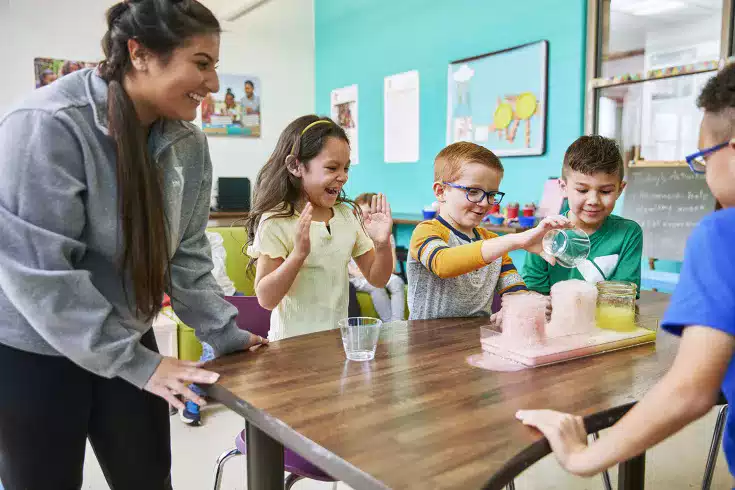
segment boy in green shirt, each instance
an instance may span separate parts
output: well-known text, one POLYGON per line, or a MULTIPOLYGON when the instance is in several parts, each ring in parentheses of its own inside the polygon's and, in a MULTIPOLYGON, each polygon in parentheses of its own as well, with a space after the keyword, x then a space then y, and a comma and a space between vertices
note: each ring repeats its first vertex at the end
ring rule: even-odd
POLYGON ((539 256, 528 254, 523 271, 523 278, 529 290, 548 295, 552 286, 557 282, 572 279, 580 279, 592 283, 603 281, 623 281, 635 283, 640 292, 642 245, 642 230, 636 222, 611 214, 625 186, 623 161, 618 147, 614 140, 600 136, 582 136, 569 147, 565 155, 562 170, 561 189, 569 204, 568 218, 576 227, 589 234, 591 247, 587 260, 574 269, 565 268, 559 265, 552 266, 539 256))

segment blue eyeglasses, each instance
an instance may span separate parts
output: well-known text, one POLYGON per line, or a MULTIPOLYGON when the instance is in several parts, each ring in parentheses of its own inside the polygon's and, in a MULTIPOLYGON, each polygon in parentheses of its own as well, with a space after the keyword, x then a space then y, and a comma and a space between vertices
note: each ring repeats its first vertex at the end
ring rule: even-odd
POLYGON ((505 195, 505 192, 495 191, 485 191, 479 188, 468 187, 457 184, 446 182, 441 182, 445 185, 465 191, 467 200, 474 203, 481 203, 485 198, 490 205, 500 203, 505 195))
POLYGON ((735 140, 731 140, 696 152, 685 157, 691 171, 696 174, 704 174, 706 170, 706 157, 728 146, 735 140))

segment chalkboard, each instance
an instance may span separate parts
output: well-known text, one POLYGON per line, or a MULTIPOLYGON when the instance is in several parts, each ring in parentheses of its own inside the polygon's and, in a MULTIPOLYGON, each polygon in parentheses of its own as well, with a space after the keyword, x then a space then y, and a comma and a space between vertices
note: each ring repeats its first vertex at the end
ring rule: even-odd
POLYGON ((694 174, 686 167, 630 167, 627 177, 628 185, 625 192, 623 212, 624 216, 639 223, 643 230, 644 237, 643 250, 645 256, 658 259, 682 261, 687 238, 693 229, 704 216, 715 209, 715 200, 707 186, 704 175, 694 174))

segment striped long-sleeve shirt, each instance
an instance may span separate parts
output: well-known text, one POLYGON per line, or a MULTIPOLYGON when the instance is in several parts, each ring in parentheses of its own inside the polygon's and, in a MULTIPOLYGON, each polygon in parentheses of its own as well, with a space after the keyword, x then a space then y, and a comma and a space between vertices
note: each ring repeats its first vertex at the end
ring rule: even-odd
POLYGON ((481 249, 483 240, 497 238, 496 234, 482 228, 474 228, 472 238, 455 229, 442 217, 418 224, 412 235, 408 263, 408 300, 411 319, 425 319, 490 315, 494 295, 527 290, 524 282, 507 254, 488 264, 483 259, 481 249))

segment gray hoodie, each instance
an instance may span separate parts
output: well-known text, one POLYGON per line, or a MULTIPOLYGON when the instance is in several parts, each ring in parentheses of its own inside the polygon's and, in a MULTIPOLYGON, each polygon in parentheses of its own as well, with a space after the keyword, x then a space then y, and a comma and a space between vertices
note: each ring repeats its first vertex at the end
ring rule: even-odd
MULTIPOLYGON (((36 91, 0 120, 0 343, 29 352, 67 357, 82 368, 108 378, 118 376, 139 387, 144 387, 160 362, 161 356, 140 345, 140 337, 152 326, 135 317, 132 297, 126 300, 119 268, 121 227, 118 216, 115 146, 107 131, 107 85, 93 70, 80 70, 36 91)), ((205 235, 210 201, 212 171, 206 138, 194 125, 178 121, 159 121, 150 129, 149 148, 154 164, 163 170, 166 214, 170 226, 172 283, 169 292, 179 317, 220 355, 242 348, 250 334, 238 329, 234 321, 237 310, 225 301, 213 276, 209 242, 205 235)), ((125 276, 129 296, 133 296, 129 275, 125 276)))

